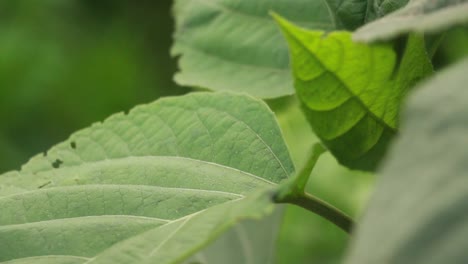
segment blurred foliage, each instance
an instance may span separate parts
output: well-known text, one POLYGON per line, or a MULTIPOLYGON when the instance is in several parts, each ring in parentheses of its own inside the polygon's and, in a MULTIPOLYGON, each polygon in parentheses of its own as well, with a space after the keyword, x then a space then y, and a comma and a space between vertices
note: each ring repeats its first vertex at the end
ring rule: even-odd
POLYGON ((172 83, 172 75, 175 70, 175 62, 169 55, 173 25, 170 10, 171 1, 70 0, 66 1, 54 0, 2 0, 0 4, 0 23, 2 30, 0 37, 0 129, 0 171, 16 169, 31 156, 66 138, 71 133, 92 123, 103 119, 115 112, 127 110, 138 104, 152 101, 161 96, 180 94, 186 91, 172 83))
MULTIPOLYGON (((170 12, 171 1, 89 0, 2 0, 0 4, 0 116, 0 171, 16 169, 30 157, 67 138, 69 134, 94 122, 102 120, 113 113, 127 110, 138 104, 153 101, 159 97, 184 93, 188 90, 176 86, 171 79, 176 69, 175 62, 169 55, 173 25, 170 12)), ((308 263, 330 264, 339 262, 346 248, 348 235, 318 216, 294 206, 288 206, 278 242, 277 259, 280 264, 293 263, 297 264, 308 263)), ((351 215, 357 217, 369 195, 374 179, 373 175, 350 171, 340 166, 330 154, 325 154, 312 173, 308 191, 330 202, 351 215)), ((268 102, 277 115, 297 169, 303 165, 309 149, 317 140, 302 114, 294 97, 287 97, 268 102)), ((462 54, 466 55, 468 51, 468 32, 466 28, 459 28, 444 36, 435 58, 438 68, 451 63, 462 54)))
POLYGON ((468 26, 459 26, 448 31, 444 33, 440 36, 435 36, 440 38, 439 48, 434 57, 434 63, 436 69, 440 69, 456 62, 468 56, 468 26))

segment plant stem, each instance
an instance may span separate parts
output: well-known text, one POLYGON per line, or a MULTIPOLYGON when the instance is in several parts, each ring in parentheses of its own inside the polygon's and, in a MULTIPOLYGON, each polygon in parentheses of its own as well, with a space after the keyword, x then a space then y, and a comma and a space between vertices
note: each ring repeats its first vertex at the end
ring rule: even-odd
POLYGON ((347 215, 337 208, 318 198, 305 192, 306 185, 309 179, 311 173, 319 158, 326 150, 320 143, 314 145, 311 151, 308 163, 304 167, 297 176, 289 181, 284 183, 281 187, 275 194, 273 198, 274 202, 279 203, 283 203, 294 204, 319 215, 330 221, 343 230, 348 233, 350 233, 353 225, 353 220, 347 215))
POLYGON ((293 192, 297 194, 305 193, 305 189, 309 179, 311 173, 317 162, 319 158, 326 150, 320 143, 316 143, 312 148, 310 152, 308 161, 304 167, 299 173, 295 179, 292 186, 293 188, 293 192))
POLYGON ((353 220, 347 215, 341 211, 337 208, 318 198, 309 194, 305 193, 303 195, 295 196, 287 196, 276 202, 283 203, 287 203, 296 205, 319 215, 328 220, 346 232, 350 233, 354 224, 353 220))

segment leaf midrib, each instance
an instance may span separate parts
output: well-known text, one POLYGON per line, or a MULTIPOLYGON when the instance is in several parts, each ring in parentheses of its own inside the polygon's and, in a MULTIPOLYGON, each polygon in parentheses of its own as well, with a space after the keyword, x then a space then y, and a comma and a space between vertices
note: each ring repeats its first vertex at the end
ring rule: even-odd
POLYGON ((12 198, 10 197, 25 195, 40 192, 44 192, 48 190, 55 189, 70 189, 84 187, 101 187, 99 186, 106 187, 117 187, 122 188, 120 187, 142 188, 140 187, 147 188, 165 190, 185 191, 189 192, 200 193, 200 192, 216 194, 216 193, 231 196, 235 196, 244 197, 245 195, 240 194, 232 192, 223 191, 215 190, 210 190, 193 188, 179 187, 169 187, 152 185, 130 184, 85 184, 83 185, 61 186, 56 186, 48 188, 41 189, 29 190, 24 192, 16 193, 4 196, 0 196, 0 200, 3 199, 12 198))
POLYGON ((21 258, 10 260, 4 262, 0 262, 1 264, 5 264, 14 263, 19 260, 38 259, 45 258, 43 259, 58 258, 73 258, 85 261, 88 261, 90 258, 80 256, 70 255, 42 255, 40 256, 33 256, 29 257, 21 258))
POLYGON ((181 38, 176 36, 175 39, 176 39, 178 43, 177 42, 178 45, 183 44, 185 48, 189 49, 193 52, 197 52, 207 56, 224 62, 225 63, 227 63, 247 68, 251 68, 259 70, 263 70, 271 72, 276 72, 282 74, 289 74, 289 68, 270 67, 262 65, 251 64, 240 62, 234 61, 228 58, 225 58, 216 54, 212 53, 209 52, 195 45, 189 43, 181 38))
POLYGON ((397 133, 397 130, 390 126, 383 120, 375 115, 372 111, 370 111, 368 107, 353 91, 349 89, 345 82, 340 78, 332 71, 328 68, 325 65, 315 54, 313 51, 312 51, 299 40, 295 35, 291 33, 287 30, 284 31, 295 40, 299 45, 310 53, 317 63, 319 63, 322 68, 326 71, 330 73, 338 82, 340 82, 343 87, 350 93, 351 97, 355 99, 367 113, 369 113, 371 117, 377 121, 380 125, 389 130, 393 133, 397 133))
POLYGON ((55 223, 64 222, 78 221, 82 219, 86 219, 109 218, 117 218, 126 219, 126 218, 130 219, 160 222, 162 222, 162 226, 163 225, 170 222, 175 220, 173 220, 154 217, 143 216, 133 215, 117 215, 119 214, 113 215, 92 215, 86 216, 68 217, 51 219, 24 223, 16 224, 9 224, 0 226, 0 230, 4 229, 8 229, 16 227, 32 225, 43 224, 48 223, 46 224, 51 224, 55 223))
MULTIPOLYGON (((186 157, 176 156, 151 156, 147 155, 145 156, 130 156, 110 159, 106 159, 95 161, 91 161, 84 163, 73 165, 63 165, 59 168, 52 168, 47 170, 37 171, 36 174, 49 172, 56 171, 87 167, 98 167, 102 164, 118 164, 126 160, 136 159, 141 160, 169 159, 184 160, 201 163, 206 165, 223 168, 223 169, 235 171, 246 176, 251 177, 269 184, 274 185, 278 184, 264 178, 245 171, 224 165, 216 163, 203 160, 186 157)), ((31 171, 27 173, 32 173, 31 171)))

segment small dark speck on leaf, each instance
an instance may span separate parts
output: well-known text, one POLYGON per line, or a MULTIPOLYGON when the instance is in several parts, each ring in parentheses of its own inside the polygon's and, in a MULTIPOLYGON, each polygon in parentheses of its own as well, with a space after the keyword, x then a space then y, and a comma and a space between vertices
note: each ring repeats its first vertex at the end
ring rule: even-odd
POLYGON ((73 142, 70 142, 70 146, 72 149, 76 149, 77 147, 77 145, 75 141, 71 141, 73 142))
POLYGON ((39 186, 38 189, 40 189, 52 183, 53 182, 49 181, 39 186))
POLYGON ((52 163, 52 167, 55 168, 59 168, 60 166, 63 162, 62 160, 58 159, 57 159, 52 163))
POLYGON ((47 151, 45 151, 44 153, 43 151, 43 156, 46 157, 47 155, 47 151))

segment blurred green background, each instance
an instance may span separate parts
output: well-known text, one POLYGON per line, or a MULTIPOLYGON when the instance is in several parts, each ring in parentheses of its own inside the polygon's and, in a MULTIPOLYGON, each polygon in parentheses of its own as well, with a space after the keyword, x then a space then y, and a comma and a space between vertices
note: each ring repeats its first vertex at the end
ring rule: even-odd
POLYGON ((89 0, 1 0, 0 5, 0 88, 0 171, 16 169, 32 155, 45 150, 53 144, 65 139, 69 134, 94 122, 102 120, 113 113, 126 110, 138 104, 152 101, 161 96, 182 94, 188 90, 173 85, 172 75, 175 70, 175 61, 169 57, 173 24, 170 12, 171 1, 89 0))
MULTIPOLYGON (((174 84, 171 77, 176 70, 176 61, 169 56, 173 26, 170 10, 171 1, 91 0, 1 0, 0 5, 0 129, 0 172, 17 169, 32 156, 67 138, 69 134, 94 122, 100 121, 115 112, 126 111, 138 104, 150 102, 162 96, 178 95, 190 91, 174 84)), ((287 207, 277 248, 277 263, 314 263, 325 264, 338 263, 345 250, 348 236, 328 222, 298 207, 287 207)), ((329 154, 322 157, 312 175, 308 190, 312 193, 330 202, 353 216, 358 216, 368 198, 374 179, 373 175, 349 171, 342 167, 329 154)), ((278 118, 295 163, 298 168, 303 165, 310 146, 317 141, 299 110, 298 105, 294 98, 284 98, 269 102, 278 118)), ((437 67, 450 63, 468 50, 468 35, 465 27, 453 31, 445 37, 440 50, 436 55, 437 67)))

